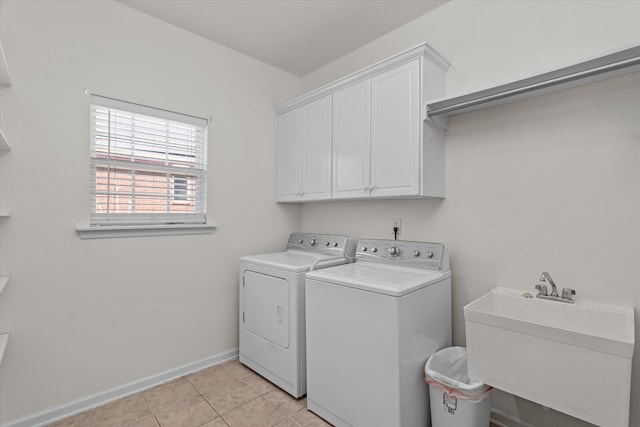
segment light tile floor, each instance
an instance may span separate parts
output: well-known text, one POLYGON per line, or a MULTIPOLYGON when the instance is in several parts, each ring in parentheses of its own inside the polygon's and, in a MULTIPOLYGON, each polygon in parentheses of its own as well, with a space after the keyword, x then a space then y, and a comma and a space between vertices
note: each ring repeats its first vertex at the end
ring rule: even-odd
POLYGON ((320 427, 331 425, 306 409, 306 398, 295 399, 235 360, 234 360, 189 375, 52 424, 52 427, 199 427, 320 427))

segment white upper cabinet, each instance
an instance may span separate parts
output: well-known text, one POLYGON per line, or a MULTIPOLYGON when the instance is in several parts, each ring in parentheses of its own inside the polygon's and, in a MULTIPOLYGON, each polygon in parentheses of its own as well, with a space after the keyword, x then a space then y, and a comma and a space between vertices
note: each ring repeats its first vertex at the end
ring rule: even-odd
POLYGON ((444 141, 446 121, 425 121, 426 101, 444 96, 444 78, 448 63, 425 43, 318 89, 276 108, 279 122, 279 201, 293 201, 342 199, 444 197, 444 141), (288 123, 290 117, 296 117, 293 121, 298 124, 288 123), (291 182, 297 177, 297 186, 291 182))
POLYGON ((333 198, 356 198, 369 197, 371 188, 370 163, 370 142, 371 128, 370 105, 370 79, 364 81, 336 92, 333 95, 333 173, 332 182, 333 198))
POLYGON ((323 200, 331 198, 331 94, 283 114, 278 117, 278 201, 302 201, 323 200))
POLYGON ((376 197, 413 196, 420 195, 420 112, 419 59, 371 78, 371 196, 376 197))

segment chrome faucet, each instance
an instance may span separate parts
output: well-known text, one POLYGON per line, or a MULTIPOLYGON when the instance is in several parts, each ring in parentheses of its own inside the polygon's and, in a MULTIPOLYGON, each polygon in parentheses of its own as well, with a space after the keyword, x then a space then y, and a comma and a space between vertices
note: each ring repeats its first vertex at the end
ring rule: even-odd
POLYGON ((550 296, 554 297, 558 297, 559 296, 557 290, 557 288, 554 282, 548 272, 544 271, 541 275, 539 280, 542 282, 547 282, 551 285, 552 289, 550 296))
POLYGON ((543 284, 538 284, 534 287, 540 292, 537 294, 537 298, 545 299, 562 302, 569 303, 573 303, 575 302, 572 297, 576 293, 574 289, 568 288, 563 288, 562 295, 563 296, 559 296, 556 285, 555 284, 548 272, 543 272, 541 275, 539 280, 542 282, 546 282, 550 285, 552 289, 551 294, 548 293, 547 285, 543 284))

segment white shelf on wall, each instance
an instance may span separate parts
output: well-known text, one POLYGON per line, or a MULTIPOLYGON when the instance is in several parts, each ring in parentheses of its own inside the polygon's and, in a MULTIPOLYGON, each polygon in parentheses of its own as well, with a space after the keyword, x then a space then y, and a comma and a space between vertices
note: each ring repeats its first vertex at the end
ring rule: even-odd
POLYGON ((638 45, 550 71, 486 89, 462 95, 428 102, 426 106, 426 112, 427 118, 449 116, 489 107, 574 87, 634 72, 640 71, 640 45, 638 45))
POLYGON ((0 130, 0 152, 6 151, 10 151, 11 150, 11 146, 9 145, 8 141, 5 136, 1 128, 0 130))
POLYGON ((8 343, 9 337, 9 333, 4 333, 0 334, 0 363, 2 363, 3 356, 8 343))
POLYGON ((3 275, 1 276, 0 277, 0 293, 2 293, 2 292, 8 283, 9 283, 10 277, 9 275, 3 275))
POLYGON ((0 43, 0 86, 11 86, 11 80, 10 75, 5 57, 1 42, 0 43))
MULTIPOLYGON (((8 142, 4 134, 0 128, 0 155, 11 150, 11 147, 8 142)), ((9 212, 0 208, 0 218, 5 218, 10 216, 9 212)))
MULTIPOLYGON (((12 85, 10 75, 1 42, 0 43, 0 87, 8 87, 12 85)), ((2 333, 0 336, 0 362, 1 364, 9 339, 9 333, 2 333)), ((1 128, 0 131, 0 154, 12 150, 1 128)), ((9 282, 11 276, 5 275, 0 275, 0 293, 2 292, 9 282)), ((0 209, 0 219, 2 218, 9 217, 9 212, 0 209)))

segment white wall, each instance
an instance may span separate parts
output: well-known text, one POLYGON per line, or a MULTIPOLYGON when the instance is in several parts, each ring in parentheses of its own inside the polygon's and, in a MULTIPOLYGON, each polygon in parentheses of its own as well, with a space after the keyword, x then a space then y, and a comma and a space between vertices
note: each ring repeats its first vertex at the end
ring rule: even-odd
MULTIPOLYGON (((391 237, 392 218, 403 217, 402 239, 444 241, 452 250, 455 343, 464 344, 462 306, 498 283, 531 289, 543 269, 549 270, 559 284, 576 288, 580 296, 640 306, 640 184, 639 73, 555 94, 454 117, 447 136, 447 196, 446 200, 351 202, 282 206, 275 205, 275 121, 271 106, 426 40, 452 62, 446 92, 453 94, 529 74, 640 41, 640 2, 453 1, 301 80, 111 1, 32 1, 0 0, 0 35, 15 85, 0 92, 0 125, 14 148, 0 159, 0 201, 13 215, 0 223, 0 274, 10 273, 13 279, 0 298, 0 331, 11 331, 12 337, 0 370, 0 423, 8 423, 135 380, 237 348, 237 259, 239 255, 279 249, 291 230, 350 234, 354 237, 391 237), (88 97, 82 94, 84 87, 95 93, 214 119, 210 131, 209 219, 220 227, 211 235, 79 241, 74 227, 88 223, 88 97)), ((579 422, 508 395, 497 395, 495 406, 536 426, 584 426, 579 422)), ((632 399, 640 396, 640 369, 634 369, 632 399)), ((631 425, 640 425, 640 408, 632 408, 631 425)), ((640 366, 640 351, 636 347, 635 366, 640 366)))
MULTIPOLYGON (((576 288, 578 296, 635 306, 637 342, 640 328, 640 147, 640 72, 630 75, 519 102, 453 117, 450 121, 446 145, 446 174, 447 196, 444 200, 345 202, 304 205, 301 212, 302 231, 343 233, 358 237, 392 238, 393 217, 403 218, 401 239, 444 242, 451 250, 453 281, 454 344, 465 345, 465 334, 462 307, 497 284, 532 290, 543 270, 549 271, 559 286, 576 288)), ((452 63, 447 82, 448 95, 518 78, 640 42, 640 2, 591 1, 587 2, 539 1, 453 1, 303 78, 306 91, 426 40, 452 63)), ((586 426, 585 423, 502 393, 495 393, 494 406, 512 417, 540 427, 586 426)), ((631 402, 640 401, 640 349, 636 344, 631 402)), ((640 425, 640 406, 632 405, 630 425, 640 425)), ((584 393, 599 393, 597 383, 584 393)))
POLYGON ((0 35, 13 79, 13 87, 1 89, 0 123, 14 150, 1 157, 1 202, 13 215, 0 223, 0 274, 12 274, 12 281, 0 297, 0 330, 12 332, 0 373, 0 420, 3 424, 42 412, 111 388, 237 348, 237 259, 242 255, 282 249, 289 232, 299 229, 299 207, 275 205, 275 118, 272 107, 299 93, 300 79, 111 1, 1 1, 0 6, 0 35), (209 132, 208 219, 219 227, 210 235, 93 240, 80 240, 75 231, 77 225, 89 225, 89 97, 83 94, 84 87, 93 93, 213 119, 209 132))

